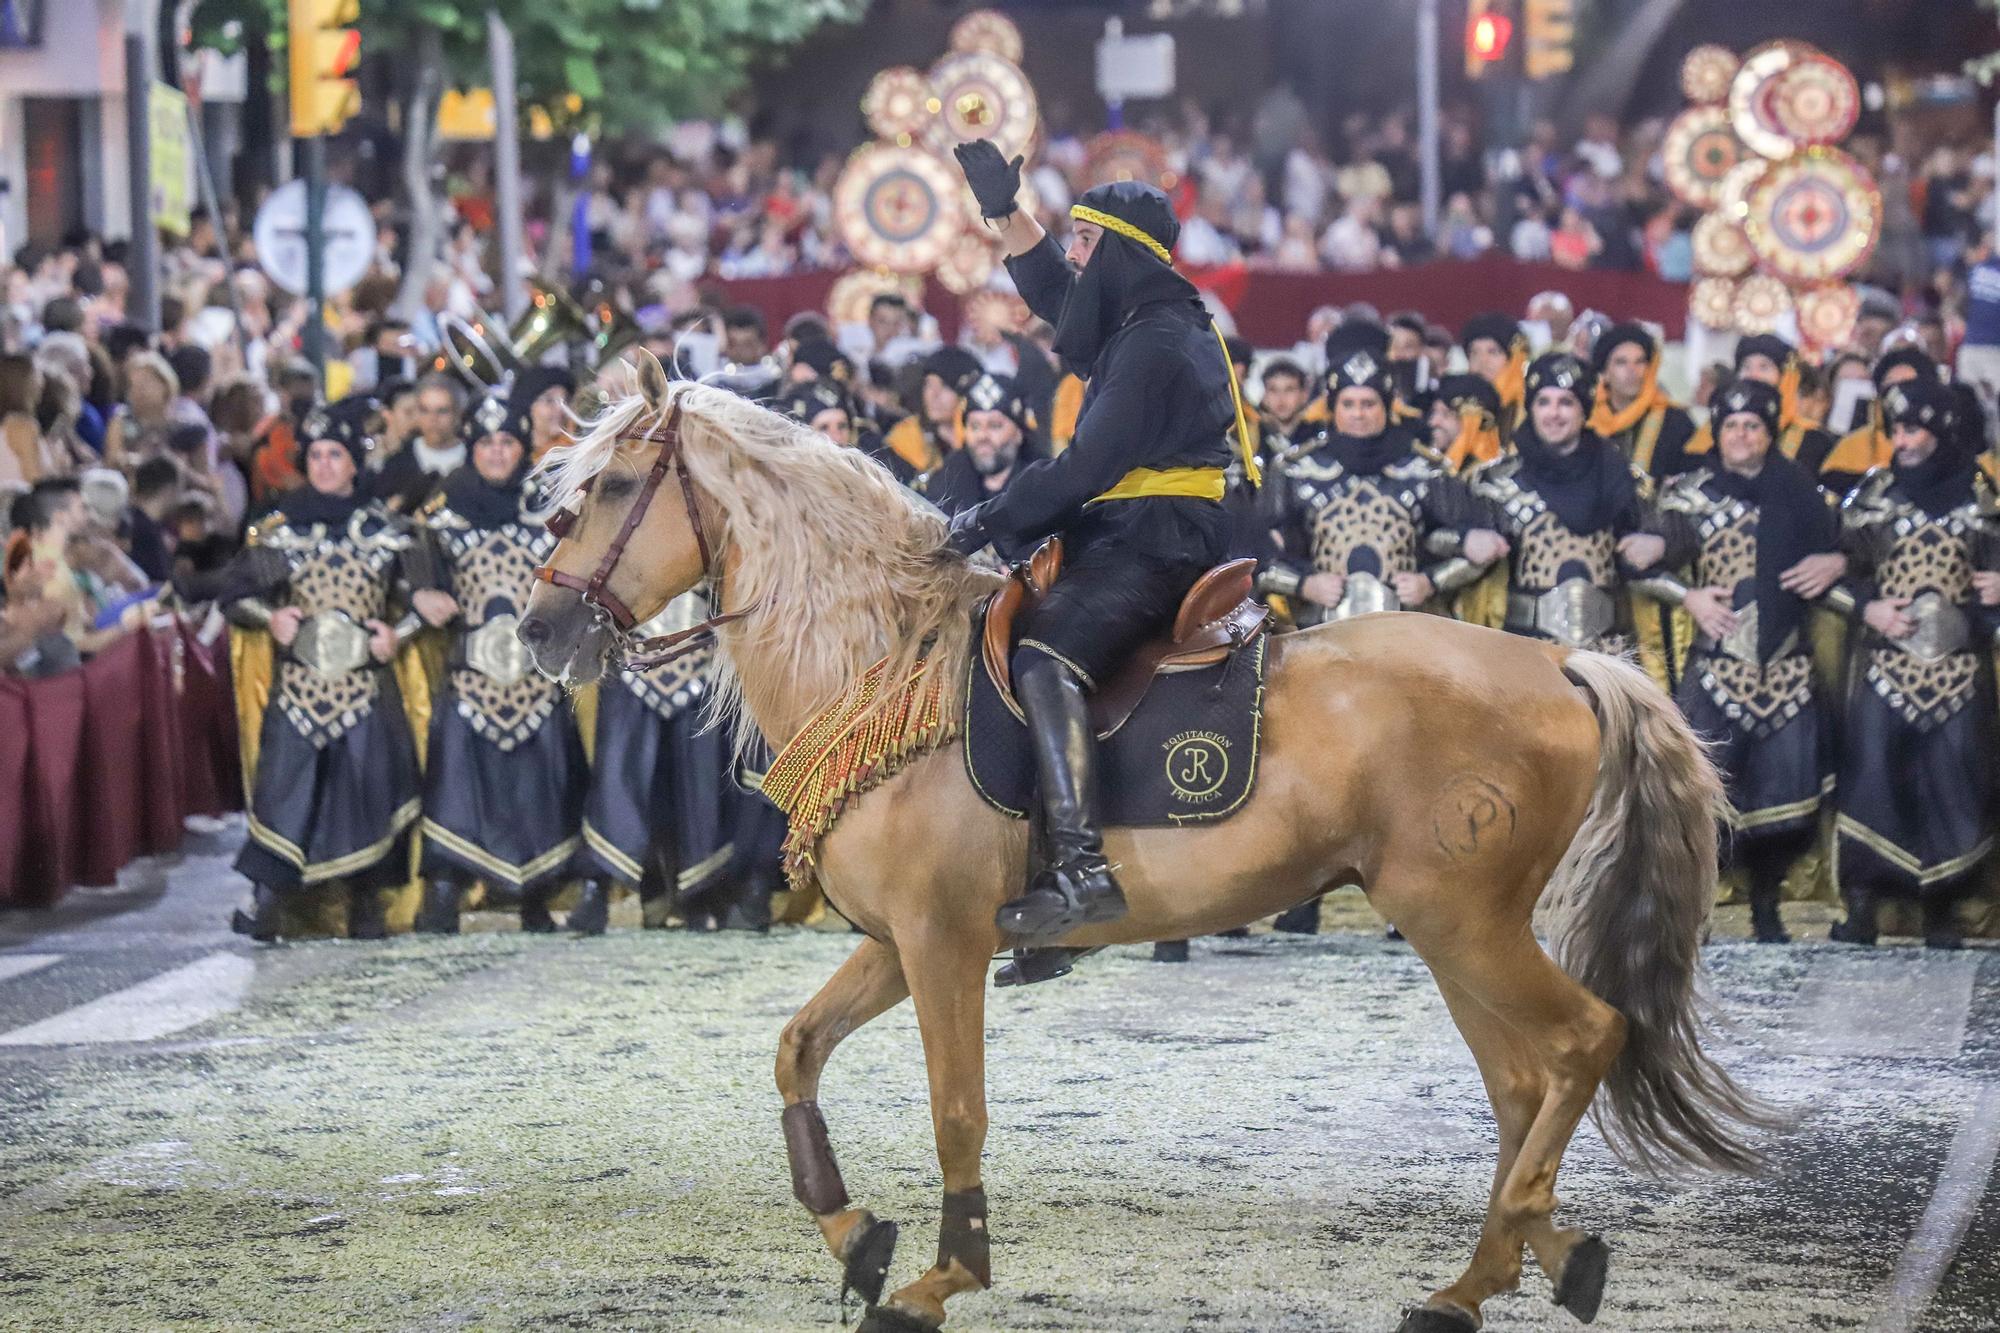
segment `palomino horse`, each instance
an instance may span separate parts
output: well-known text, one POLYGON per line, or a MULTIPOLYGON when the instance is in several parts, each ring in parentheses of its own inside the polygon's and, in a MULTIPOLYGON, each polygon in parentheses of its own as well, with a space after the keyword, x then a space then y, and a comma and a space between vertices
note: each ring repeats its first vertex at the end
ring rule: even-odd
MULTIPOLYGON (((1122 921, 1079 929, 1065 944, 1093 946, 1195 936, 1235 928, 1341 884, 1358 883, 1428 965, 1475 1058, 1498 1121, 1499 1154, 1484 1225, 1468 1268, 1404 1319, 1406 1333, 1476 1330, 1482 1301, 1518 1285, 1524 1244, 1555 1283, 1555 1298, 1587 1322, 1598 1310, 1608 1250, 1596 1237, 1554 1225, 1556 1173, 1567 1144, 1601 1088, 1600 1122, 1613 1146, 1636 1165, 1756 1168, 1743 1132, 1765 1117, 1702 1049, 1695 971, 1714 881, 1718 778, 1671 702, 1633 665, 1421 614, 1386 614, 1274 638, 1269 647, 1262 750, 1252 797, 1227 821, 1182 829, 1109 830, 1107 847, 1131 907, 1122 921), (1532 922, 1544 898, 1561 966, 1538 943, 1532 922)), ((970 645, 969 613, 1000 580, 945 549, 945 521, 867 457, 712 387, 668 383, 657 362, 642 356, 634 385, 542 469, 552 506, 571 511, 520 632, 541 670, 571 682, 597 678, 632 627, 708 577, 720 591, 721 707, 740 707, 773 747, 782 747, 882 660, 897 681, 925 654, 942 664, 955 708, 970 645)), ((979 798, 952 743, 913 758, 850 804, 820 843, 814 872, 830 901, 868 936, 782 1033, 776 1067, 795 1191, 869 1305, 864 1330, 936 1330, 951 1296, 990 1285, 981 1155, 986 1129, 983 1032, 988 964, 1002 944, 993 915, 1028 875, 1029 831, 979 798), (882 1300, 894 1226, 849 1203, 816 1101, 823 1068, 840 1041, 909 996, 921 1030, 944 1194, 938 1263, 882 1300)))

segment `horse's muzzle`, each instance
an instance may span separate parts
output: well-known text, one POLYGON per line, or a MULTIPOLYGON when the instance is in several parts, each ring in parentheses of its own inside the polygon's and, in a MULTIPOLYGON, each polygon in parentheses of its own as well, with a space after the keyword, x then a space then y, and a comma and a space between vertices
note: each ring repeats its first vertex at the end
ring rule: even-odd
POLYGON ((516 632, 538 671, 567 685, 591 684, 604 674, 612 642, 611 630, 574 591, 537 584, 516 632))

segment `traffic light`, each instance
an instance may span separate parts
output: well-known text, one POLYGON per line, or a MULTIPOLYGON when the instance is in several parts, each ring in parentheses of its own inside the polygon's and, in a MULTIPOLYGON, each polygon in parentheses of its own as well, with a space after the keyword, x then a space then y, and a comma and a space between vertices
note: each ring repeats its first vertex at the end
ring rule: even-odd
POLYGON ((1529 80, 1542 80, 1568 72, 1574 64, 1575 0, 1526 0, 1524 13, 1526 28, 1525 71, 1529 80))
POLYGON ((358 20, 359 0, 289 0, 289 56, 292 135, 303 138, 336 133, 360 108, 360 92, 351 76, 359 58, 360 32, 348 26, 358 20))
POLYGON ((1503 59, 1513 31, 1512 20, 1496 0, 1469 0, 1465 48, 1467 78, 1478 79, 1487 67, 1503 59))

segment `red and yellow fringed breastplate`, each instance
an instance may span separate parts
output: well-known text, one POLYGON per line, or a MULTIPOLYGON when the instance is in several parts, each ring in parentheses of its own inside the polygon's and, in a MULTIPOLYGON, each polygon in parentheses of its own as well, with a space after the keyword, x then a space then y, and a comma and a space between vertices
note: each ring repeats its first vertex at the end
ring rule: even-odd
POLYGON ((920 660, 893 697, 874 709, 887 672, 887 660, 876 662, 843 696, 811 720, 774 760, 762 782, 762 791, 787 817, 789 827, 783 850, 787 880, 795 891, 809 885, 819 842, 850 803, 915 760, 958 738, 960 723, 957 709, 946 709, 947 672, 934 669, 931 658, 920 660))

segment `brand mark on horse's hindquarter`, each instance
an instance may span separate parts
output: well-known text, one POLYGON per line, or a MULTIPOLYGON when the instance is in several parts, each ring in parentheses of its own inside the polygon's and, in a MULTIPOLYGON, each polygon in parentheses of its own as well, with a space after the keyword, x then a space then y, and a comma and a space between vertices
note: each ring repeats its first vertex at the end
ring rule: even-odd
POLYGON ((1465 773, 1446 786, 1434 814, 1433 821, 1437 845, 1449 858, 1460 859, 1476 855, 1485 847, 1511 844, 1515 833, 1517 810, 1510 798, 1492 780, 1465 773))

